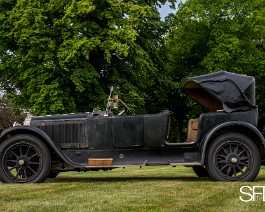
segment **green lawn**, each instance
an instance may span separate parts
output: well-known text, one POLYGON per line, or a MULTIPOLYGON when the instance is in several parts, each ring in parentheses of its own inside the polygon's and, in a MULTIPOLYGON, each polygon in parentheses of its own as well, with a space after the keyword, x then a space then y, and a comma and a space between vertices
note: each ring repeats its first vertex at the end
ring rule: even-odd
POLYGON ((57 178, 48 180, 44 183, 38 184, 0 184, 0 211, 87 211, 180 211, 263 211, 265 202, 261 200, 246 203, 240 201, 239 196, 242 195, 239 190, 241 186, 261 186, 265 185, 265 168, 262 168, 258 177, 254 182, 236 183, 227 183, 213 182, 209 179, 201 179, 195 176, 191 168, 183 167, 179 167, 175 168, 167 166, 163 167, 137 167, 122 169, 115 169, 111 171, 88 172, 84 173, 71 172, 61 173, 57 178))

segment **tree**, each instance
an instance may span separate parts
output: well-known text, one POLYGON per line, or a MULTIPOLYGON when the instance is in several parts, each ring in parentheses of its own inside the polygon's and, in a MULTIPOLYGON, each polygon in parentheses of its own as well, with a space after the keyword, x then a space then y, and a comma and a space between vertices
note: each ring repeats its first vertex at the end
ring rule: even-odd
POLYGON ((265 51, 264 47, 265 25, 265 2, 257 0, 237 0, 233 1, 225 0, 187 0, 186 2, 179 5, 179 9, 175 16, 171 16, 168 20, 172 27, 166 39, 169 62, 167 66, 171 71, 174 81, 181 83, 187 76, 195 75, 223 70, 229 71, 241 74, 253 75, 257 81, 257 89, 258 105, 264 108, 265 105, 264 96, 265 98, 263 81, 265 74, 264 68, 265 51))
POLYGON ((21 109, 15 106, 14 104, 10 103, 6 97, 1 95, 0 98, 0 132, 12 126, 14 122, 22 123, 26 116, 26 112, 21 109))
POLYGON ((0 77, 1 85, 9 93, 13 93, 13 101, 25 108, 30 108, 37 114, 61 113, 83 111, 90 110, 97 107, 101 109, 105 107, 108 90, 111 85, 115 84, 121 94, 128 93, 130 97, 124 96, 131 106, 137 111, 143 112, 149 109, 148 105, 152 105, 154 101, 149 96, 152 92, 153 88, 159 80, 159 75, 163 70, 159 68, 159 56, 156 52, 158 46, 162 43, 161 37, 165 33, 156 7, 167 1, 141 0, 136 1, 126 0, 122 1, 114 0, 103 0, 99 1, 89 0, 65 0, 57 1, 35 0, 0 0, 1 11, 0 16, 0 77))

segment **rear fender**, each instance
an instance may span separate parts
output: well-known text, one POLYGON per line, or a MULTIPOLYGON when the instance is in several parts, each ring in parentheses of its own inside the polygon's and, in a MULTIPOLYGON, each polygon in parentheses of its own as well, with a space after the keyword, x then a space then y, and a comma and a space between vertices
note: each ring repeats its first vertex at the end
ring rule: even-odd
POLYGON ((222 134, 230 132, 234 132, 242 134, 248 137, 255 142, 258 147, 261 146, 264 148, 259 148, 260 150, 262 159, 264 160, 265 156, 265 140, 263 136, 259 130, 254 126, 246 122, 234 121, 229 122, 223 123, 211 129, 204 137, 202 141, 200 146, 201 154, 201 164, 205 165, 205 161, 207 154, 207 150, 212 141, 218 136, 222 134))

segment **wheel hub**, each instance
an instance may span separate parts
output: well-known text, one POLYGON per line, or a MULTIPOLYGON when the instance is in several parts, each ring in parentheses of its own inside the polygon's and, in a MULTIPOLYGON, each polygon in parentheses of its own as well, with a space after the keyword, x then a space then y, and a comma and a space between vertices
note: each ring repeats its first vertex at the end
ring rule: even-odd
POLYGON ((21 159, 18 161, 19 166, 20 165, 21 166, 25 165, 25 160, 21 159))
POLYGON ((230 161, 231 161, 232 164, 234 164, 238 162, 238 159, 236 157, 232 157, 230 161))
POLYGON ((227 164, 233 165, 233 166, 237 164, 240 160, 241 159, 237 156, 239 155, 234 154, 230 154, 226 156, 226 160, 227 164))

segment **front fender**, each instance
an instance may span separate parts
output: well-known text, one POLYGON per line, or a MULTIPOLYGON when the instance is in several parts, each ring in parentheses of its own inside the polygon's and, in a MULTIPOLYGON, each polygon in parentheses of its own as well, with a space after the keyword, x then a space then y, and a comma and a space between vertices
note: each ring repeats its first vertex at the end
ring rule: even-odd
POLYGON ((246 122, 234 121, 229 121, 231 122, 226 122, 216 126, 211 129, 204 137, 201 142, 201 147, 200 145, 201 153, 201 164, 205 165, 205 160, 207 152, 207 149, 210 144, 216 136, 218 134, 220 134, 228 132, 234 132, 242 134, 247 136, 254 141, 259 144, 262 144, 263 148, 264 149, 260 151, 265 151, 265 140, 263 136, 259 130, 254 126, 253 125, 246 122))
POLYGON ((62 152, 60 147, 54 142, 52 140, 46 133, 38 128, 31 126, 24 126, 20 125, 22 126, 17 126, 9 128, 5 130, 1 133, 0 139, 0 143, 1 143, 9 136, 11 136, 19 134, 28 134, 33 135, 40 138, 45 144, 50 146, 58 155, 60 158, 71 166, 76 167, 74 168, 80 167, 70 159, 62 152))

